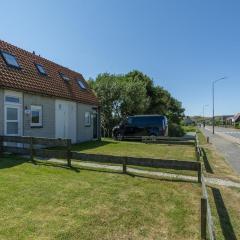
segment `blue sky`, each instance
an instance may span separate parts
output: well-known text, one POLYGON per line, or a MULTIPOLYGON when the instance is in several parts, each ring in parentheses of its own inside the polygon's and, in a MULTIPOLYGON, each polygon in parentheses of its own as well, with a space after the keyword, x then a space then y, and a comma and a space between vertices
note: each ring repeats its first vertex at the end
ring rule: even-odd
POLYGON ((149 75, 156 85, 160 85, 167 89, 171 94, 182 102, 187 115, 197 115, 202 114, 203 105, 209 104, 205 111, 207 115, 211 115, 212 108, 211 87, 211 82, 223 76, 228 76, 226 80, 219 82, 216 86, 216 114, 229 114, 240 112, 240 16, 240 0, 123 0, 119 1, 115 0, 43 0, 39 1, 13 0, 11 1, 1 1, 0 28, 0 39, 4 40, 27 50, 32 51, 58 63, 82 73, 86 79, 93 77, 102 72, 119 73, 125 73, 133 69, 137 69, 149 75))

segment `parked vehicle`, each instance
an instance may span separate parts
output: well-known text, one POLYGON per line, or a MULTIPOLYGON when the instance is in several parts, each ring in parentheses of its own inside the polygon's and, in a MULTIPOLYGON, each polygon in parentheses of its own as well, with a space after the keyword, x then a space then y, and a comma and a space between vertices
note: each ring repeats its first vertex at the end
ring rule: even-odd
POLYGON ((129 116, 119 124, 120 125, 114 127, 112 133, 114 139, 121 140, 128 137, 132 137, 153 136, 168 136, 168 121, 166 117, 167 116, 157 115, 137 115, 133 116, 129 116))

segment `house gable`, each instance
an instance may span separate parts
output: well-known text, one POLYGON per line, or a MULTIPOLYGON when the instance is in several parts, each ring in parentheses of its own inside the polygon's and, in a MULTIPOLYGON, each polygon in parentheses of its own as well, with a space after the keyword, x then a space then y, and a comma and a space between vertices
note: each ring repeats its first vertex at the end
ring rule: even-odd
POLYGON ((17 61, 21 68, 15 68, 6 64, 3 57, 0 55, 0 88, 9 89, 13 89, 35 94, 35 93, 74 101, 81 103, 85 103, 94 105, 98 105, 98 102, 97 98, 89 87, 81 74, 59 65, 53 62, 29 52, 14 46, 10 44, 0 40, 0 50, 8 53, 15 57, 17 61), (41 74, 35 64, 38 64, 43 67, 47 74, 41 74), (86 89, 79 88, 78 80, 82 81, 86 87, 86 89), (70 79, 68 81, 64 80, 59 73, 62 73, 70 79))

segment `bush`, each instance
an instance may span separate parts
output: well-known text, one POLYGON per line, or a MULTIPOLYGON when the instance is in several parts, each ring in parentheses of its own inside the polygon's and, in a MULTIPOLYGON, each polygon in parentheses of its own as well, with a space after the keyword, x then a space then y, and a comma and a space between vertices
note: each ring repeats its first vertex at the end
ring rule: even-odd
POLYGON ((184 126, 182 127, 185 133, 188 132, 196 132, 196 128, 197 130, 196 126, 192 126, 188 125, 190 126, 184 126))
POLYGON ((181 125, 179 125, 174 123, 170 123, 169 126, 169 136, 172 137, 180 137, 184 136, 185 133, 184 130, 181 125))
POLYGON ((236 129, 240 129, 240 123, 236 123, 235 126, 236 129))

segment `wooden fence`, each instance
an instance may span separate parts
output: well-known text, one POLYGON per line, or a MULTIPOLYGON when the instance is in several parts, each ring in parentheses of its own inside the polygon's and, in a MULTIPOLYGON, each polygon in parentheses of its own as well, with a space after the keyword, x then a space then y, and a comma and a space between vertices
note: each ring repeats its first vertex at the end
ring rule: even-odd
POLYGON ((55 158, 66 159, 69 167, 71 167, 71 159, 85 161, 105 163, 120 164, 123 166, 123 172, 126 173, 127 171, 127 165, 136 166, 141 166, 159 168, 163 168, 179 170, 184 170, 197 171, 198 175, 198 181, 201 182, 201 166, 200 162, 191 161, 169 160, 146 158, 142 158, 119 156, 106 155, 94 154, 90 154, 75 152, 71 151, 71 139, 56 139, 40 138, 30 137, 8 136, 0 136, 0 152, 6 151, 19 154, 29 154, 32 161, 34 161, 34 156, 49 158, 55 158), (43 148, 37 148, 33 146, 38 145, 47 147, 54 146, 60 146, 64 147, 64 150, 54 150, 43 148), (5 146, 3 142, 19 143, 24 145, 21 147, 15 147, 5 146))
MULTIPOLYGON (((214 240, 216 239, 214 225, 212 216, 211 211, 207 189, 205 178, 202 170, 201 173, 201 181, 202 187, 201 206, 201 239, 207 240, 206 239, 214 240)), ((199 145, 199 141, 197 133, 196 132, 195 147, 196 157, 198 161, 202 160, 203 159, 203 155, 201 149, 199 145)))
POLYGON ((210 240, 214 240, 216 239, 214 225, 212 216, 211 211, 209 200, 209 195, 208 197, 207 189, 204 176, 202 173, 202 188, 201 207, 201 238, 205 240, 208 235, 210 240))
POLYGON ((57 139, 29 137, 27 136, 0 136, 0 154, 5 151, 17 154, 29 154, 30 156, 31 161, 34 161, 34 156, 45 157, 65 158, 67 161, 68 166, 71 166, 71 140, 69 139, 57 139), (64 147, 64 150, 52 150, 44 149, 44 147, 52 147, 54 146, 59 146, 64 147), (14 143, 18 145, 19 146, 12 146, 6 145, 3 143, 14 143), (36 146, 40 146, 37 149, 36 146))

